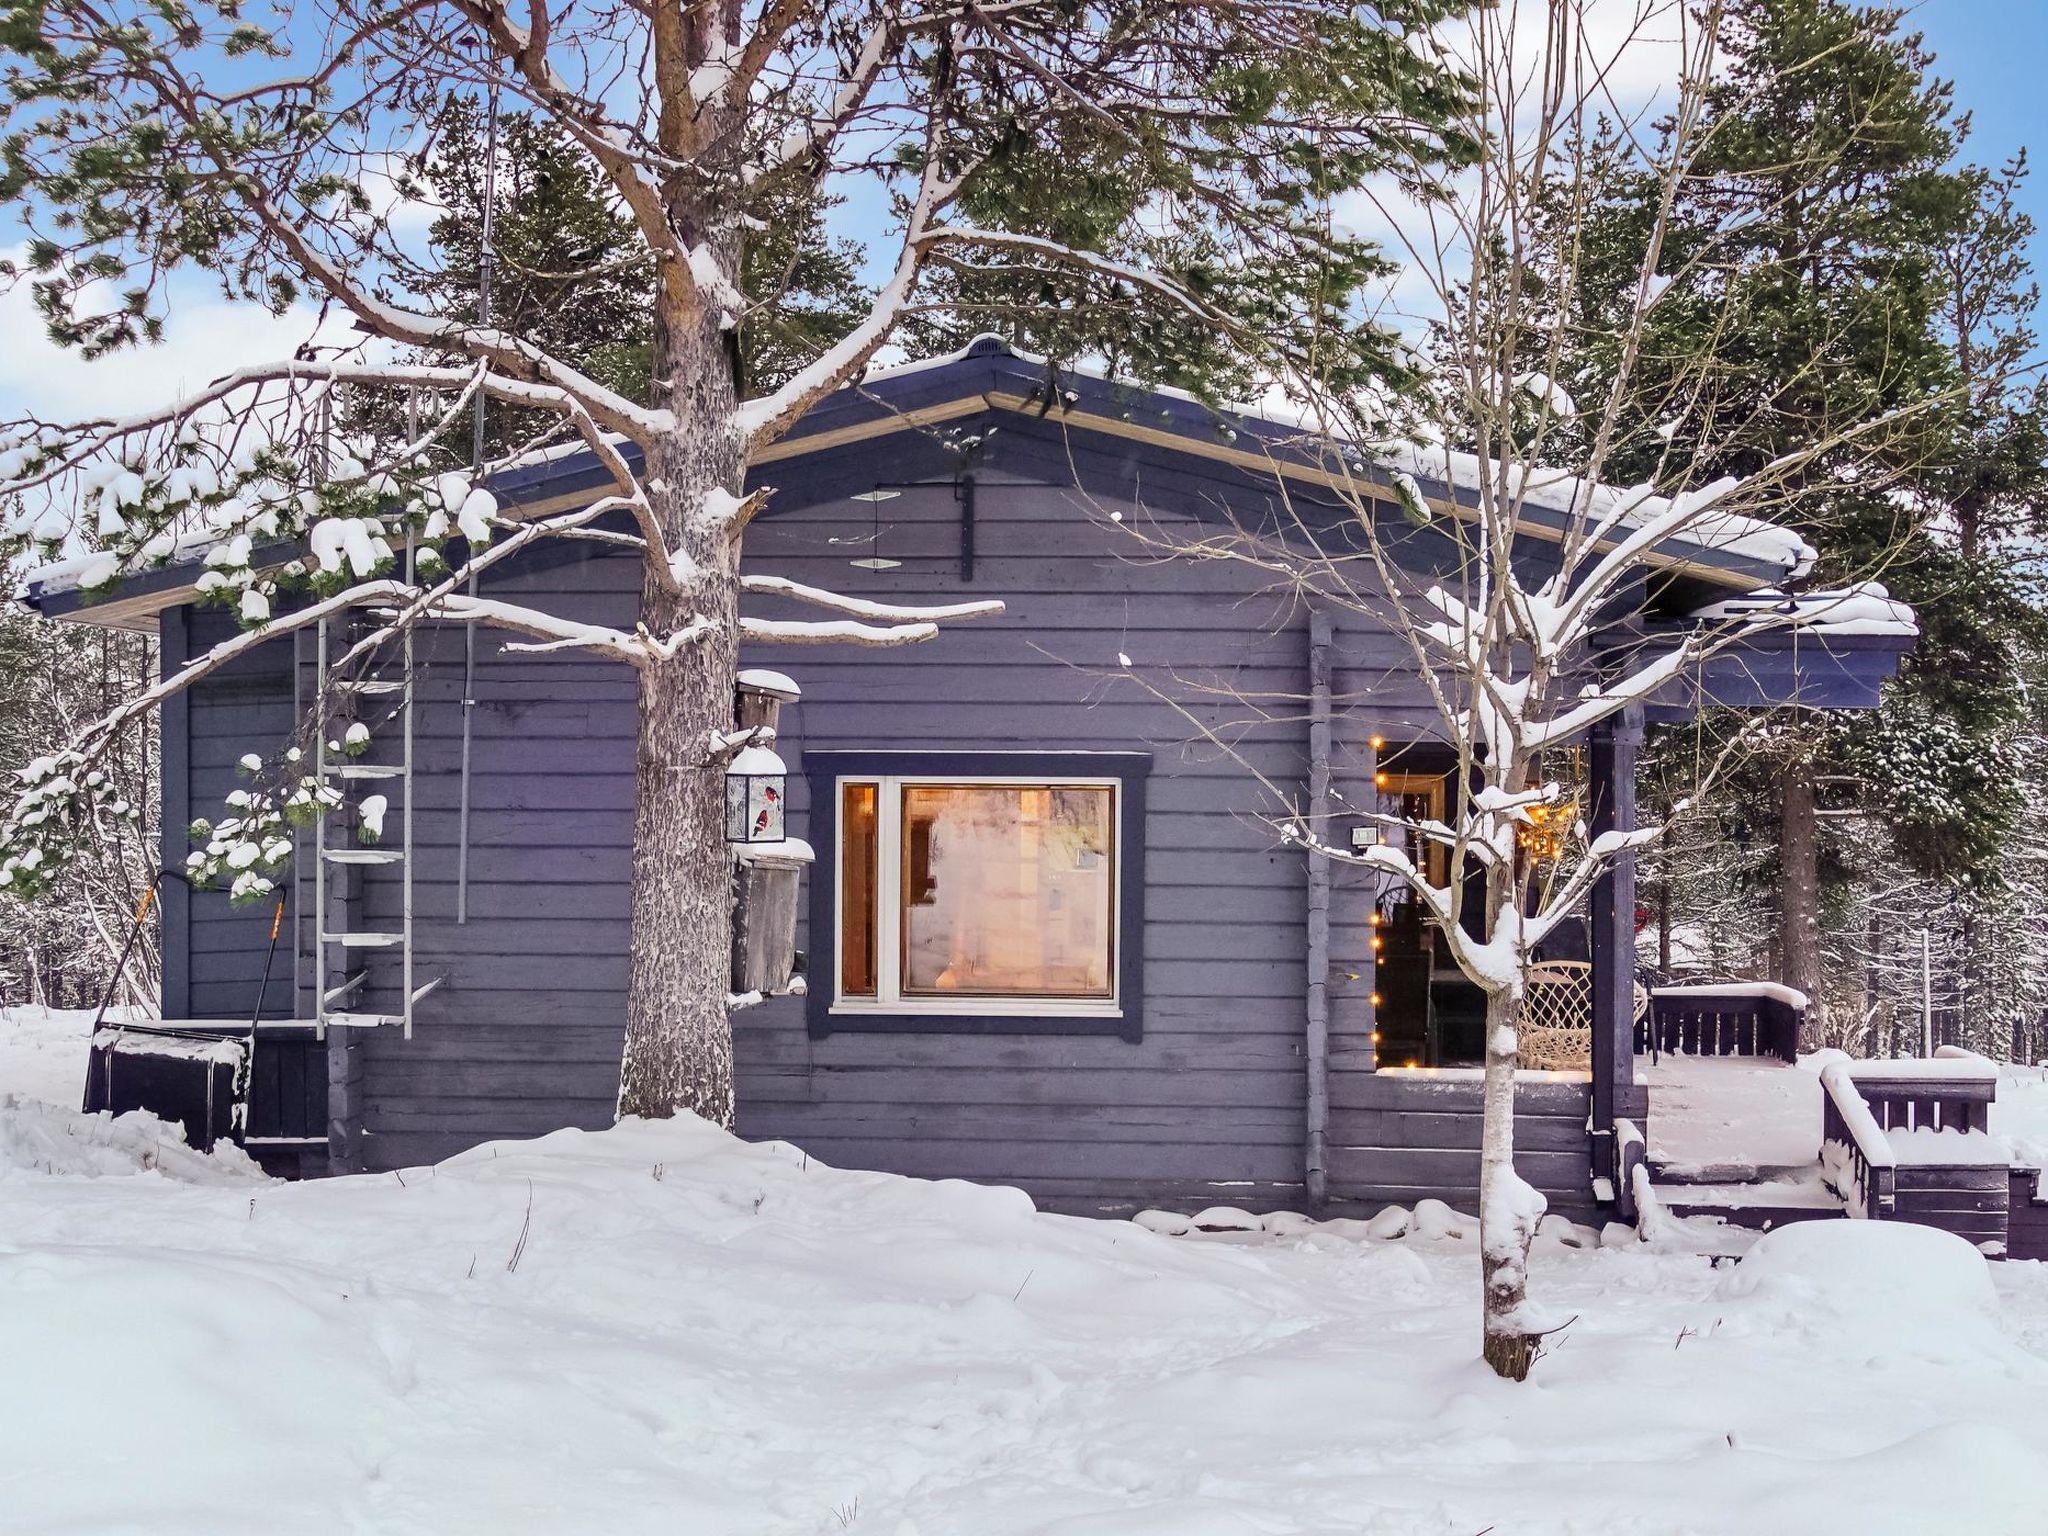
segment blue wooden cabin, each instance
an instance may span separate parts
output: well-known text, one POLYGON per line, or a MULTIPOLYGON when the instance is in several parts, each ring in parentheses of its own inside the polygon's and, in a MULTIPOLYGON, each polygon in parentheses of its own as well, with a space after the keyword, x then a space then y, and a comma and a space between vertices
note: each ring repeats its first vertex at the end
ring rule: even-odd
MULTIPOLYGON (((1477 994, 1439 959, 1411 910, 1350 869, 1303 856, 1257 818, 1275 808, 1248 770, 1128 676, 1150 676, 1344 837, 1344 811, 1383 795, 1441 799, 1453 764, 1403 641, 1353 612, 1331 612, 1228 560, 1162 559, 1133 530, 1184 540, 1230 525, 1275 527, 1282 485, 1300 516, 1352 527, 1321 464, 1288 427, 1045 366, 986 339, 954 357, 878 375, 829 399, 752 468, 775 498, 747 535, 748 568, 880 600, 928 603, 998 596, 1008 611, 900 650, 772 646, 750 659, 793 674, 803 694, 781 717, 793 832, 816 847, 803 912, 809 990, 737 1012, 738 1125, 745 1136, 787 1138, 834 1164, 1016 1184, 1056 1210, 1124 1213, 1144 1206, 1363 1209, 1430 1196, 1473 1207, 1479 1121, 1477 994)), ((421 638, 414 661, 414 968, 441 982, 417 1004, 412 1028, 314 1029, 313 859, 295 859, 287 934, 256 1056, 248 1139, 271 1166, 297 1172, 412 1166, 482 1142, 613 1120, 627 973, 635 677, 629 668, 570 654, 508 654, 484 631, 467 693, 462 629, 421 638)), ((1574 952, 1593 964, 1594 1029, 1588 1070, 1526 1075, 1517 1162, 1558 1211, 1613 1211, 1616 1123, 1647 1111, 1633 1067, 1633 872, 1624 866, 1594 896, 1574 952)), ((184 866, 190 818, 217 814, 244 752, 276 750, 312 698, 312 639, 273 642, 168 704, 164 721, 164 865, 184 866)), ((1651 706, 1650 718, 1685 718, 1702 700, 1868 707, 1908 640, 1885 634, 1764 645, 1651 706)), ((247 1019, 273 914, 171 884, 163 901, 166 1020, 247 1019)), ((642 580, 633 555, 590 542, 547 541, 496 572, 493 590, 575 617, 631 628, 642 580)), ((30 599, 55 616, 158 632, 167 671, 233 632, 230 616, 196 601, 191 564, 137 576, 97 602, 42 584, 30 599)), ((1789 573, 1757 555, 1688 546, 1660 549, 1638 585, 1640 634, 1678 623, 1701 603, 1771 587, 1789 573)), ((1625 720, 1587 742, 1588 800, 1602 825, 1630 825, 1639 720, 1625 720)), ((586 454, 502 475, 500 503, 530 513, 587 502, 603 477, 586 454)), ((337 872, 333 890, 373 922, 396 913, 398 875, 375 865, 337 872)), ((360 1008, 391 1010, 397 960, 371 953, 360 1008)), ((1441 535, 1411 530, 1413 559, 1442 559, 1441 535)), ((1453 515, 1463 492, 1425 483, 1430 500, 1453 515)), ((1532 513, 1530 559, 1547 549, 1532 513)))

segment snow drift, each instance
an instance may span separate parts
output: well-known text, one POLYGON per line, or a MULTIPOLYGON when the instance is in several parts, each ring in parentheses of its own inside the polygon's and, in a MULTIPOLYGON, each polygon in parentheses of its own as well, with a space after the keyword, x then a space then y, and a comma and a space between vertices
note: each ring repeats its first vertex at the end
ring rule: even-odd
POLYGON ((1477 1253, 1467 1224, 1433 1208, 1338 1224, 1279 1217, 1183 1235, 1038 1213, 1020 1192, 830 1169, 784 1143, 749 1145, 689 1119, 487 1146, 433 1168, 296 1185, 250 1179, 233 1156, 181 1157, 131 1116, 112 1121, 13 1102, 4 1109, 12 1172, 0 1180, 0 1354, 24 1388, 0 1400, 0 1484, 10 1536, 63 1531, 608 1532, 816 1536, 1170 1536, 1449 1532, 1906 1531, 1932 1518, 1978 1532, 2034 1530, 2048 1451, 2048 1366, 2027 1344, 2048 1331, 2048 1287, 2037 1265, 1986 1266, 1911 1230, 1833 1223, 1774 1234, 1734 1272, 1553 1223, 1534 1249, 1535 1293, 1570 1324, 1524 1388, 1498 1382, 1477 1361, 1477 1253))

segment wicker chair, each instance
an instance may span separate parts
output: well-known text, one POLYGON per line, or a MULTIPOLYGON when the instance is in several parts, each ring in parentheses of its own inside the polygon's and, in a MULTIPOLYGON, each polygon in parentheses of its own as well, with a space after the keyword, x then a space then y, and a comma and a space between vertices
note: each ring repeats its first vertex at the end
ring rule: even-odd
POLYGON ((1590 1070, 1592 1030, 1592 966, 1588 961, 1540 961, 1528 969, 1520 1036, 1520 1065, 1532 1070, 1581 1071, 1590 1070))

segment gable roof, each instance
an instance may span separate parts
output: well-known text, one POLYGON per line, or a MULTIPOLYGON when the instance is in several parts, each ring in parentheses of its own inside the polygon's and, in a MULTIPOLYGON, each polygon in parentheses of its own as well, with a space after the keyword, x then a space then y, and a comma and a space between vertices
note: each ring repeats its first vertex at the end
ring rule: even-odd
MULTIPOLYGON (((1440 514, 1473 519, 1488 466, 1477 456, 1439 448, 1352 449, 1336 445, 1280 407, 1215 407, 1177 390, 1139 386, 1018 352, 999 337, 985 336, 952 354, 875 370, 818 403, 788 434, 755 456, 749 471, 901 433, 923 431, 993 413, 1014 413, 1248 473, 1274 475, 1327 490, 1370 488, 1391 506, 1404 485, 1440 514)), ((1788 529, 1735 514, 1707 513, 1685 538, 1664 540, 1647 561, 1737 593, 1797 580, 1813 562, 1814 551, 1788 529)), ((77 589, 80 577, 100 556, 63 561, 28 574, 22 599, 48 614, 104 626, 150 630, 163 609, 192 601, 207 540, 186 539, 174 564, 127 574, 109 596, 89 597, 77 589)), ((488 482, 508 515, 536 516, 580 506, 611 483, 591 451, 567 444, 497 472, 488 482)), ((1598 509, 1617 506, 1625 491, 1588 484, 1564 471, 1539 468, 1526 472, 1518 528, 1538 538, 1562 539, 1580 498, 1598 509)), ((1644 514, 1663 511, 1664 498, 1648 498, 1644 514)), ((280 544, 276 559, 290 559, 296 550, 280 544)))

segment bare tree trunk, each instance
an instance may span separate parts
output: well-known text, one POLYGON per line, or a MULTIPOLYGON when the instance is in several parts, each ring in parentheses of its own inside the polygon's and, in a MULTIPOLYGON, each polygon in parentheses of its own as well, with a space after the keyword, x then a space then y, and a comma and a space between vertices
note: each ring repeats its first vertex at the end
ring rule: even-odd
POLYGON ((1672 923, 1672 873, 1668 853, 1658 883, 1658 973, 1661 980, 1669 982, 1673 977, 1672 959, 1673 944, 1672 923))
POLYGON ((735 1115, 732 1042, 727 1005, 731 925, 730 854, 724 840, 722 734, 732 730, 737 653, 738 535, 704 513, 707 492, 739 492, 744 458, 731 427, 735 391, 731 367, 715 322, 657 339, 655 378, 669 381, 679 428, 651 453, 645 481, 672 550, 684 590, 672 593, 650 571, 643 599, 642 620, 654 634, 669 634, 695 619, 714 621, 708 638, 642 670, 640 680, 630 976, 619 1114, 664 1117, 685 1110, 730 1129, 735 1115))
POLYGON ((1529 1328, 1526 1313, 1528 1256, 1543 1198, 1522 1180, 1513 1168, 1515 1075, 1518 1059, 1519 998, 1515 992, 1502 989, 1487 994, 1480 1191, 1483 1316, 1483 1358, 1500 1377, 1524 1381, 1533 1365, 1541 1337, 1529 1328))
POLYGON ((1816 795, 1810 762, 1794 761, 1784 764, 1780 780, 1780 981, 1808 996, 1807 1031, 1808 1039, 1828 1039, 1822 983, 1816 795))

